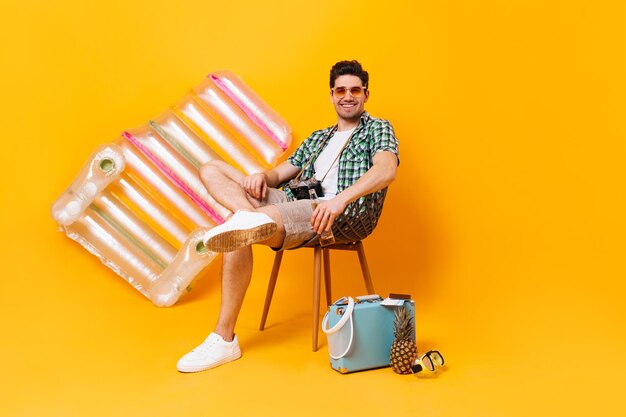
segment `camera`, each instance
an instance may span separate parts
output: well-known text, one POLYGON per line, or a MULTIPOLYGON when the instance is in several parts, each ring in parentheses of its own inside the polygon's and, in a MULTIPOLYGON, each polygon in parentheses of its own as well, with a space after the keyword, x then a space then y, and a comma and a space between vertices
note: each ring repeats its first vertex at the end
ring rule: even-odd
POLYGON ((321 182, 314 178, 310 178, 312 179, 302 180, 292 179, 288 184, 288 188, 290 189, 294 196, 297 200, 310 199, 310 189, 316 190, 315 191, 317 198, 325 196, 324 195, 321 182))

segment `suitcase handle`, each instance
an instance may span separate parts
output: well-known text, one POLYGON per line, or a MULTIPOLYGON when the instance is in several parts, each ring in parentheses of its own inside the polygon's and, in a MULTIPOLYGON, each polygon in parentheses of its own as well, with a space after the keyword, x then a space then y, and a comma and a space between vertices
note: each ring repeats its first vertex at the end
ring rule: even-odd
POLYGON ((352 297, 348 297, 348 305, 345 312, 339 321, 331 328, 327 330, 329 311, 327 311, 323 319, 322 325, 322 329, 325 334, 331 335, 339 331, 349 321, 351 322, 350 331, 350 337, 348 345, 345 351, 341 354, 337 356, 333 355, 329 349, 329 354, 332 359, 339 359, 345 356, 350 350, 352 346, 354 333, 354 326, 352 320, 352 315, 354 308, 354 301, 352 297))

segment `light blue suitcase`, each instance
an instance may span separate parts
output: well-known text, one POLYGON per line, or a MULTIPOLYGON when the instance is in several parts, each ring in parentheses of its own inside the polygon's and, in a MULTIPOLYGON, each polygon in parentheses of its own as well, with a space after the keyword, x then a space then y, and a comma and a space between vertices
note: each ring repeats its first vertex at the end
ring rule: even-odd
MULTIPOLYGON (((394 310, 401 307, 381 305, 382 299, 378 296, 357 297, 356 301, 351 302, 351 298, 342 298, 329 307, 322 324, 322 329, 327 335, 331 367, 341 373, 347 373, 364 370, 390 366, 389 352, 394 338, 393 330, 394 310)), ((414 300, 405 300, 404 305, 414 318, 414 300)))

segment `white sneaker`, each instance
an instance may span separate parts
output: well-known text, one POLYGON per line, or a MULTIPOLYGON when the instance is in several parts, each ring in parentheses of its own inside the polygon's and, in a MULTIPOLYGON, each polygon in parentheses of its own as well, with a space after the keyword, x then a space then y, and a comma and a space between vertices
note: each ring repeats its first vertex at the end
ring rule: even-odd
POLYGON ((203 343, 190 352, 185 355, 178 361, 177 366, 178 371, 187 373, 207 370, 237 359, 241 358, 241 351, 239 347, 237 335, 234 336, 233 341, 229 342, 225 341, 220 335, 212 332, 203 343))
POLYGON ((203 241, 207 249, 214 252, 230 252, 258 242, 266 240, 276 233, 277 229, 277 224, 270 217, 263 213, 238 210, 231 218, 221 225, 217 226, 212 229, 203 237, 203 241))

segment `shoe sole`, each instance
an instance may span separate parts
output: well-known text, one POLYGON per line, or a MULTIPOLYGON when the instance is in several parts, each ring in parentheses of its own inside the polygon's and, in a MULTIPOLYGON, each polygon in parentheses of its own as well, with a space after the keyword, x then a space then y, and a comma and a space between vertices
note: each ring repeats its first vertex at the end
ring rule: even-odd
POLYGON ((211 237, 204 242, 207 249, 214 252, 231 252, 261 241, 268 239, 276 233, 277 229, 276 223, 267 223, 248 229, 226 231, 211 237))
POLYGON ((237 352, 233 354, 218 361, 214 362, 207 366, 197 366, 181 367, 177 367, 177 371, 184 373, 195 373, 214 368, 227 363, 238 359, 242 356, 241 352, 237 352))

